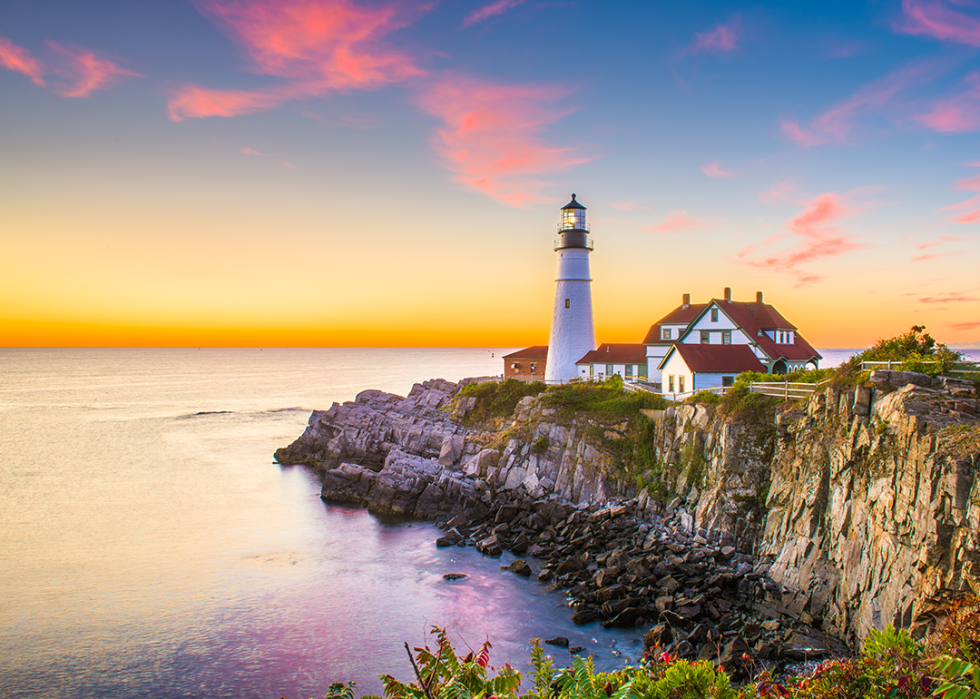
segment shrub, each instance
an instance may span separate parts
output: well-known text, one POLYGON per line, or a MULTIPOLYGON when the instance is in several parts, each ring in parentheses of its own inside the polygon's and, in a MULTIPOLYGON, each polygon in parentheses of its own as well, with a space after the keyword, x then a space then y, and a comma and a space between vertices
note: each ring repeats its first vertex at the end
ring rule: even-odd
POLYGON ((884 658, 896 652, 916 658, 921 656, 924 646, 913 638, 906 629, 896 629, 891 624, 880 631, 871 629, 863 644, 862 654, 866 657, 875 658, 884 658))
POLYGON ((471 653, 462 659, 457 657, 443 629, 434 627, 430 632, 437 636, 437 648, 435 653, 428 648, 415 648, 415 656, 409 655, 418 681, 414 683, 404 683, 389 675, 381 676, 385 697, 389 699, 482 699, 493 696, 503 699, 514 699, 522 678, 519 673, 506 664, 495 677, 488 677, 489 652, 492 646, 489 641, 485 642, 477 655, 471 653))

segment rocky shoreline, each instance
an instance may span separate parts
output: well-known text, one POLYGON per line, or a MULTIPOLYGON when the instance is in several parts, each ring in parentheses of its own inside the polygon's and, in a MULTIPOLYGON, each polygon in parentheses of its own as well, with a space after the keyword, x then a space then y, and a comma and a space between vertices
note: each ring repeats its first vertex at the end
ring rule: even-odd
MULTIPOLYGON (((974 436, 979 408, 972 386, 894 372, 877 372, 875 388, 829 389, 778 413, 774 424, 753 426, 719 418, 703 406, 683 405, 650 416, 656 423, 655 447, 666 466, 660 476, 674 497, 665 504, 615 473, 610 458, 585 437, 595 423, 562 422, 537 398, 525 398, 496 430, 464 427, 461 421, 474 406, 474 398, 453 399, 464 384, 435 380, 416 385, 407 397, 366 390, 351 402, 313 413, 304 435, 275 455, 280 464, 307 464, 322 472, 324 500, 361 505, 378 514, 396 514, 434 521, 444 530, 439 546, 473 545, 488 557, 507 549, 524 558, 509 566, 516 574, 533 575, 565 591, 576 622, 645 630, 644 645, 687 657, 716 660, 738 674, 744 659, 786 662, 845 652, 862 630, 896 619, 906 627, 925 617, 935 594, 963 589, 980 552, 976 544, 975 470, 980 466, 980 442, 974 436), (891 531, 887 549, 841 562, 835 559, 839 536, 880 543, 891 531), (919 556, 922 544, 936 553, 930 561, 908 561, 907 548, 919 556), (897 490, 890 502, 880 498, 884 481, 897 490), (693 476, 692 449, 697 450, 701 482, 693 476), (839 497, 842 483, 849 498, 845 517, 839 497), (894 537, 901 527, 915 530, 906 541, 894 537), (863 574, 865 588, 853 585, 863 574)), ((617 425, 601 426, 615 438, 617 425)))

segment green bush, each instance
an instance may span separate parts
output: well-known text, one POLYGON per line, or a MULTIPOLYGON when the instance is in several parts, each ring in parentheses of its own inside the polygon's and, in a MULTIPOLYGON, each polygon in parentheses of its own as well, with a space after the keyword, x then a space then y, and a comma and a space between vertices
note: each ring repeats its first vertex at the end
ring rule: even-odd
POLYGON ((917 641, 904 629, 896 629, 891 624, 880 631, 871 629, 863 644, 862 654, 867 657, 874 658, 883 658, 895 652, 914 657, 921 657, 924 648, 923 644, 917 641))

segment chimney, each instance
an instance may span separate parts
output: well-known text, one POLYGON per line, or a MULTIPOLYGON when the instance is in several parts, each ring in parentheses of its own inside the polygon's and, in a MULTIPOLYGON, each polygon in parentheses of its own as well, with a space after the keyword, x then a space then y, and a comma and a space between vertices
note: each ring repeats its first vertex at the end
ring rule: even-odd
POLYGON ((757 291, 756 298, 756 302, 761 304, 762 302, 763 304, 763 292, 759 291, 757 291))
POLYGON ((730 287, 725 287, 724 292, 724 300, 727 302, 731 302, 732 293, 730 287))
POLYGON ((688 292, 687 294, 683 294, 682 299, 683 308, 684 307, 688 307, 690 304, 691 296, 688 292))

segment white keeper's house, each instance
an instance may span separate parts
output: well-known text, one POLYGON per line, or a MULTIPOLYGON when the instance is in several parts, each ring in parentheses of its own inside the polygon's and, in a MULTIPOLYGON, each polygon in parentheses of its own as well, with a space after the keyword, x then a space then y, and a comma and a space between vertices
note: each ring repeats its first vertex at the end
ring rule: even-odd
POLYGON ((746 371, 784 374, 798 369, 817 368, 822 357, 774 307, 764 302, 762 292, 757 292, 755 302, 732 301, 731 288, 726 288, 723 299, 713 299, 705 304, 690 304, 690 294, 683 295, 681 305, 651 327, 643 343, 646 347, 649 381, 661 383, 661 391, 668 394, 693 392, 708 388, 732 385, 737 374, 746 371))

